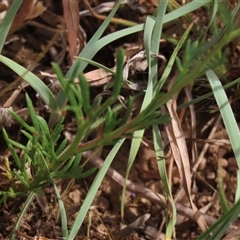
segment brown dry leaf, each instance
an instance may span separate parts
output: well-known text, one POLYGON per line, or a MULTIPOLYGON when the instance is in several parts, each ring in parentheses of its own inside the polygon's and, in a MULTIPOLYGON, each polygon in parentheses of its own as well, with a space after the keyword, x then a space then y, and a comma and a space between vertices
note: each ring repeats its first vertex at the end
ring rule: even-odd
POLYGON ((113 75, 112 73, 108 72, 103 69, 97 69, 95 70, 94 70, 84 74, 85 77, 91 86, 99 86, 103 85, 107 83, 112 79, 113 75))
POLYGON ((203 232, 207 230, 207 226, 206 222, 201 214, 193 202, 191 198, 191 179, 192 175, 191 175, 189 159, 186 141, 184 134, 180 125, 180 122, 178 116, 176 112, 176 99, 174 98, 175 99, 171 99, 167 102, 167 106, 171 119, 171 123, 168 124, 166 128, 172 151, 173 156, 175 160, 179 171, 182 184, 183 187, 186 193, 191 205, 192 209, 193 209, 195 218, 200 228, 203 232))
POLYGON ((62 0, 63 7, 64 17, 66 24, 67 31, 67 35, 69 46, 69 52, 70 58, 73 63, 74 59, 74 55, 75 56, 78 54, 77 49, 77 41, 79 34, 79 23, 80 19, 79 14, 79 8, 78 1, 76 0, 62 0))
MULTIPOLYGON (((101 86, 108 83, 112 79, 113 75, 113 74, 102 69, 98 69, 94 70, 84 74, 84 75, 88 82, 90 86, 95 86, 93 87, 101 86)), ((41 72, 40 70, 40 75, 48 77, 54 80, 58 79, 56 78, 58 77, 54 74, 52 74, 45 72, 41 72)), ((75 83, 79 83, 79 79, 77 77, 74 81, 75 83)))
POLYGON ((34 0, 30 1, 28 0, 24 0, 24 1, 12 24, 9 34, 11 34, 22 27, 27 20, 35 18, 42 14, 46 9, 47 8, 43 6, 42 2, 34 0))

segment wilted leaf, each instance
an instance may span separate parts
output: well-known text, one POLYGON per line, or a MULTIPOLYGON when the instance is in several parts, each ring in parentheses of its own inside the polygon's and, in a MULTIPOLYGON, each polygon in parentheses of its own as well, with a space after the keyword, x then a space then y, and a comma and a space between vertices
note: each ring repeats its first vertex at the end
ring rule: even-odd
POLYGON ((9 33, 10 34, 16 31, 22 27, 26 21, 37 17, 43 13, 46 9, 47 8, 43 6, 42 2, 34 0, 35 1, 24 0, 24 1, 21 7, 14 20, 10 30, 9 33))

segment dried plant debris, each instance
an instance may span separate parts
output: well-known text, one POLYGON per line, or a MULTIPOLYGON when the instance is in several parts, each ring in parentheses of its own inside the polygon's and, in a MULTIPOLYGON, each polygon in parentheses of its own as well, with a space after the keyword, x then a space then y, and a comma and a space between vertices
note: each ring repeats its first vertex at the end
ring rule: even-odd
POLYGON ((2 127, 10 127, 13 121, 12 119, 12 115, 8 112, 13 110, 12 107, 4 108, 5 107, 0 107, 0 129, 2 129, 2 127))

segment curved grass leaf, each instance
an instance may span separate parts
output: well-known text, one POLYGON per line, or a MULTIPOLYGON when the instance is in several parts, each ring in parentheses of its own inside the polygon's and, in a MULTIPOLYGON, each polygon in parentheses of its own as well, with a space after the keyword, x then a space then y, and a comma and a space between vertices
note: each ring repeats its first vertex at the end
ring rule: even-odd
POLYGON ((40 79, 34 74, 25 68, 18 64, 12 60, 2 55, 0 55, 0 62, 1 62, 7 66, 20 76, 27 82, 28 82, 31 87, 38 93, 46 104, 46 105, 50 107, 53 112, 58 112, 58 105, 56 100, 54 96, 47 86, 43 83, 41 79, 40 79))
POLYGON ((62 200, 61 196, 57 187, 54 181, 53 180, 52 178, 51 181, 52 179, 52 183, 54 187, 55 192, 57 197, 60 210, 61 216, 61 223, 62 235, 63 239, 67 239, 68 235, 67 220, 67 215, 65 209, 64 204, 62 200))
POLYGON ((0 43, 0 54, 2 51, 2 49, 4 45, 6 39, 11 26, 15 16, 21 5, 23 1, 24 0, 19 0, 17 1, 13 1, 6 14, 4 18, 1 23, 0 30, 0 34, 1 38, 0 43))

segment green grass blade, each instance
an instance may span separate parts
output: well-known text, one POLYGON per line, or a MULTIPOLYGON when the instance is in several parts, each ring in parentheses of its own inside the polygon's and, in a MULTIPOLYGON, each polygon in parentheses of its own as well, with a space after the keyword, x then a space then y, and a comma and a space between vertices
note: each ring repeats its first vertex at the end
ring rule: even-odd
MULTIPOLYGON (((89 56, 89 51, 92 47, 93 44, 94 46, 96 42, 97 42, 104 32, 109 25, 111 21, 111 20, 117 11, 121 3, 121 0, 118 0, 114 7, 108 16, 102 24, 98 29, 97 31, 89 41, 85 48, 84 48, 79 56, 86 56, 86 58, 90 59, 94 56, 90 57, 89 56)), ((78 59, 71 67, 67 73, 65 78, 69 78, 72 74, 73 69, 74 69, 76 64, 78 64, 78 59)), ((87 64, 81 64, 81 66, 79 69, 78 75, 80 73, 81 73, 87 64)), ((98 48, 101 49, 102 47, 98 48)))
POLYGON ((0 53, 1 53, 5 42, 9 31, 15 16, 21 5, 23 1, 24 0, 19 0, 17 1, 13 1, 11 5, 7 11, 7 12, 4 18, 1 23, 0 30, 0 34, 1 38, 0 43, 0 53))
POLYGON ((27 124, 26 121, 25 121, 16 113, 12 111, 10 111, 10 113, 17 122, 21 124, 21 126, 31 133, 34 133, 35 132, 35 128, 27 124))
MULTIPOLYGON (((171 189, 170 182, 169 184, 166 168, 166 163, 165 159, 161 159, 159 160, 157 159, 157 164, 158 168, 164 188, 167 198, 171 204, 171 210, 172 210, 170 218, 167 223, 166 232, 166 239, 171 239, 172 236, 174 232, 177 217, 177 213, 176 208, 172 194, 171 189)), ((157 125, 153 126, 153 135, 154 147, 156 155, 156 159, 158 156, 164 156, 165 154, 163 150, 161 135, 161 134, 157 125)))
MULTIPOLYGON (((235 155, 238 166, 239 170, 240 168, 240 146, 239 148, 240 134, 239 129, 232 110, 227 96, 219 79, 215 73, 211 70, 206 71, 206 75, 208 79, 212 89, 223 120, 226 129, 230 140, 233 151, 235 155)), ((238 184, 236 192, 235 201, 236 203, 240 198, 240 187, 238 184)))
POLYGON ((110 73, 114 75, 116 74, 116 72, 102 64, 101 64, 90 59, 85 58, 81 57, 78 57, 76 58, 82 61, 86 61, 85 62, 92 65, 93 66, 98 67, 96 68, 101 69, 105 70, 105 71, 110 73))
MULTIPOLYGON (((159 41, 162 31, 162 27, 164 20, 164 16, 166 9, 167 5, 167 1, 161 1, 157 8, 157 12, 156 21, 148 16, 144 28, 144 43, 148 65, 148 82, 146 92, 141 108, 141 112, 151 103, 153 96, 153 88, 157 81, 158 65, 158 59, 151 58, 151 53, 154 53, 158 55, 159 47, 160 43, 159 41)), ((125 181, 127 180, 133 163, 135 159, 141 143, 144 133, 144 129, 134 132, 130 150, 128 162, 128 166, 126 172, 125 181)), ((126 185, 125 184, 122 192, 121 211, 121 216, 123 217, 125 198, 126 185)))
POLYGON ((57 156, 61 154, 62 150, 63 151, 67 144, 68 140, 66 139, 64 139, 59 145, 56 150, 55 152, 57 156))
MULTIPOLYGON (((145 47, 146 56, 148 63, 151 64, 151 59, 152 61, 151 54, 151 46, 152 32, 154 27, 155 21, 153 18, 148 16, 145 23, 143 35, 144 49, 145 47)), ((149 70, 151 70, 151 66, 147 66, 149 67, 149 70)), ((156 44, 159 44, 159 40, 158 43, 156 44)))
POLYGON ((58 110, 58 106, 54 96, 47 86, 43 83, 41 79, 38 78, 38 77, 28 70, 10 59, 1 55, 0 56, 0 62, 1 62, 7 66, 20 76, 27 82, 28 82, 31 87, 38 93, 46 104, 46 105, 50 107, 53 112, 57 112, 58 110))
POLYGON ((88 84, 87 80, 83 74, 79 74, 79 82, 81 90, 81 99, 78 99, 84 104, 82 104, 85 111, 90 120, 92 120, 96 119, 95 113, 90 103, 90 93, 89 82, 88 84))
MULTIPOLYGON (((160 40, 162 32, 163 24, 165 14, 168 3, 168 1, 160 1, 157 8, 157 13, 155 22, 152 33, 151 46, 151 53, 158 55, 159 54, 160 44, 160 40)), ((152 61, 152 66, 150 66, 151 70, 150 78, 154 85, 155 86, 157 82, 158 62, 158 58, 152 58, 151 63, 152 61)))
MULTIPOLYGON (((205 94, 200 96, 201 97, 198 97, 189 102, 182 104, 178 106, 178 110, 182 109, 183 108, 187 107, 192 104, 195 104, 211 97, 212 95, 213 97, 213 93, 212 91, 210 92, 205 94)), ((224 85, 223 86, 223 87, 225 90, 231 87, 240 83, 240 78, 239 78, 235 79, 235 80, 228 83, 224 85)))
POLYGON ((62 200, 61 196, 57 187, 53 179, 52 178, 52 183, 54 187, 54 188, 57 198, 60 210, 61 216, 61 221, 62 235, 63 239, 67 239, 68 235, 67 220, 67 215, 65 209, 64 204, 62 200))
POLYGON ((62 118, 60 119, 59 120, 56 126, 51 133, 51 138, 54 144, 56 145, 58 141, 61 136, 62 131, 64 130, 63 123, 64 119, 62 118))
POLYGON ((212 0, 204 0, 202 1, 194 0, 175 10, 168 14, 166 14, 164 20, 167 22, 169 22, 176 19, 188 14, 189 13, 198 9, 212 2, 210 1, 212 0))
POLYGON ((223 181, 222 172, 222 168, 221 163, 218 163, 217 179, 218 185, 218 192, 219 200, 221 208, 221 212, 222 210, 223 214, 225 214, 229 211, 229 207, 227 201, 226 194, 225 196, 223 181))
POLYGON ((30 119, 31 117, 32 124, 35 129, 35 131, 39 132, 40 131, 39 122, 37 118, 37 117, 34 107, 30 98, 27 93, 26 95, 26 100, 27 106, 29 113, 30 119))
POLYGON ((118 151, 122 145, 125 139, 121 139, 113 148, 105 160, 103 165, 100 169, 92 184, 84 201, 82 205, 74 223, 67 239, 67 240, 71 240, 74 239, 77 234, 77 233, 83 222, 90 207, 99 188, 106 173, 110 166, 118 151))
POLYGON ((124 53, 123 49, 119 49, 117 53, 117 57, 116 66, 117 66, 115 78, 113 89, 112 96, 116 99, 119 97, 120 91, 122 87, 123 80, 123 76, 124 60, 124 53))
POLYGON ((8 148, 8 149, 11 153, 13 158, 14 158, 14 160, 20 170, 22 167, 22 162, 19 157, 15 150, 15 149, 10 141, 11 140, 8 135, 6 130, 3 127, 2 133, 3 131, 3 136, 7 144, 8 148))
POLYGON ((13 233, 10 239, 13 240, 15 240, 16 239, 15 232, 19 229, 21 224, 24 217, 27 212, 28 209, 32 203, 33 200, 35 196, 35 193, 31 191, 28 196, 28 197, 21 208, 21 212, 20 212, 18 217, 16 218, 17 220, 12 232, 13 232, 13 233))
POLYGON ((207 28, 205 30, 206 34, 207 32, 212 25, 216 17, 217 11, 218 13, 219 1, 217 0, 213 0, 213 2, 211 6, 210 5, 211 9, 210 18, 207 28))
MULTIPOLYGON (((151 43, 151 37, 155 21, 151 18, 147 18, 147 20, 145 24, 144 37, 145 42, 144 43, 146 51, 149 68, 148 77, 148 84, 146 92, 141 109, 141 112, 150 102, 153 89, 153 83, 150 79, 151 71, 150 65, 151 67, 151 59, 150 55, 151 49, 150 51, 151 43)), ((144 132, 144 130, 138 130, 140 131, 135 131, 133 135, 133 139, 131 143, 130 151, 128 160, 128 164, 125 177, 125 182, 127 181, 132 165, 135 159, 141 143, 144 132)), ((126 190, 126 184, 124 184, 121 200, 121 216, 123 217, 124 213, 124 209, 126 190)))
MULTIPOLYGON (((92 59, 97 52, 101 49, 108 44, 125 36, 142 31, 144 28, 144 24, 141 24, 118 31, 108 35, 100 39, 99 39, 102 34, 105 30, 105 28, 109 23, 114 14, 119 6, 120 0, 115 6, 104 22, 104 27, 100 28, 93 37, 79 55, 79 57, 88 59, 92 59)), ((176 10, 165 15, 160 24, 163 24, 171 21, 197 9, 202 6, 208 4, 211 0, 201 2, 197 1, 191 2, 176 10)), ((62 110, 66 102, 67 97, 64 91, 60 90, 57 98, 57 102, 60 110, 62 110)), ((74 68, 79 62, 78 59, 72 66, 66 74, 66 78, 70 77, 74 68)), ((77 73, 82 73, 86 67, 88 63, 86 62, 81 62, 80 66, 77 73)), ((52 116, 55 113, 52 113, 51 118, 56 119, 56 116, 52 116)))
POLYGON ((186 42, 186 41, 191 29, 191 25, 190 25, 185 32, 175 48, 174 51, 171 56, 165 69, 159 82, 158 82, 156 87, 154 91, 155 94, 161 91, 162 87, 168 78, 173 66, 176 59, 178 53, 181 48, 186 42))

